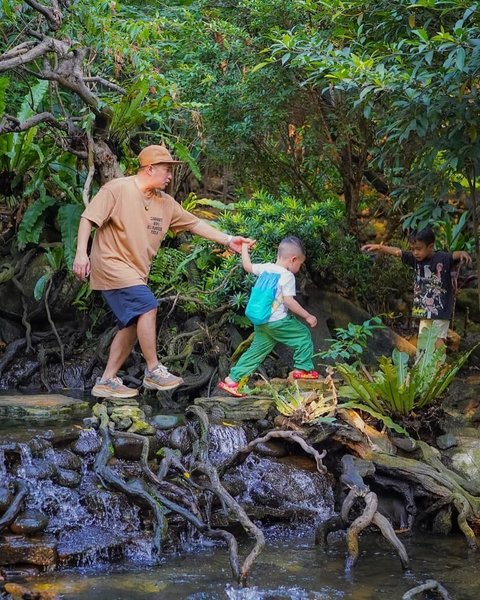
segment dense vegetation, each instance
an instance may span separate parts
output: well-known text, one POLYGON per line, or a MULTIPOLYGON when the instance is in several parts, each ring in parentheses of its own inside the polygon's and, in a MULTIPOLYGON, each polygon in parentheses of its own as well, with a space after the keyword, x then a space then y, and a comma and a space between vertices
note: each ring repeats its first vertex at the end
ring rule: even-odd
MULTIPOLYGON (((358 251, 359 239, 375 235, 370 218, 388 223, 381 237, 401 239, 402 229, 434 221, 442 243, 454 249, 478 248, 476 195, 480 137, 478 131, 478 73, 480 50, 480 18, 476 3, 460 1, 314 2, 310 0, 172 1, 143 3, 94 0, 52 0, 44 3, 5 0, 0 7, 0 184, 3 242, 13 239, 20 250, 38 244, 50 247, 49 268, 35 291, 39 298, 55 270, 72 265, 78 216, 98 186, 110 178, 135 169, 135 154, 147 143, 165 142, 186 164, 178 169, 173 192, 187 207, 218 220, 227 229, 259 238, 257 257, 263 259, 282 235, 296 232, 308 242, 310 277, 356 297, 376 312, 389 308, 387 299, 401 289, 406 276, 399 264, 387 270, 372 266, 358 251), (235 202, 235 211, 221 209, 235 202), (206 204, 203 195, 219 202, 206 204)), ((174 289, 181 293, 187 308, 197 299, 206 311, 230 300, 234 309, 245 301, 245 287, 235 259, 183 239, 170 241, 153 268, 152 282, 160 295, 174 289), (165 281, 165 264, 175 264, 173 280, 165 281)), ((84 288, 77 299, 77 305, 86 309, 89 301, 84 288)))

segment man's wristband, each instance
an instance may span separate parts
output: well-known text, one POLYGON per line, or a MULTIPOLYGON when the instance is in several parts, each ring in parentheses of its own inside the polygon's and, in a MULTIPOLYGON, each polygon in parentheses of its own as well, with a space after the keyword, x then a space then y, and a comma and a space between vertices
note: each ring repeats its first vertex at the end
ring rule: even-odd
POLYGON ((225 244, 226 245, 228 246, 231 242, 233 239, 233 235, 227 235, 227 238, 225 244))

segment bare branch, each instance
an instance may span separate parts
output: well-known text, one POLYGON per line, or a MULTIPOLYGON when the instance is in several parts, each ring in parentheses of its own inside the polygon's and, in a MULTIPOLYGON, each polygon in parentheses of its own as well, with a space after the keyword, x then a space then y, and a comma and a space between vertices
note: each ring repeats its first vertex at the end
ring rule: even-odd
MULTIPOLYGON (((46 38, 34 47, 22 53, 23 48, 17 47, 6 53, 0 56, 0 73, 9 70, 17 68, 23 65, 27 64, 49 52, 56 51, 56 45, 62 43, 50 38, 46 38), (20 53, 18 52, 20 48, 20 53)), ((23 46, 26 44, 24 43, 19 46, 23 46)))
POLYGON ((50 29, 55 31, 62 25, 63 15, 60 9, 56 0, 52 0, 52 7, 50 8, 40 3, 35 0, 25 0, 25 2, 40 13, 47 19, 50 29))
POLYGON ((31 48, 36 45, 36 42, 32 40, 29 40, 22 43, 15 47, 11 50, 4 53, 1 57, 2 60, 13 58, 26 52, 31 48))
POLYGON ((23 132, 42 123, 47 123, 63 131, 68 131, 68 127, 66 123, 58 121, 51 112, 43 112, 35 115, 23 122, 20 122, 17 118, 7 114, 4 115, 0 124, 0 134, 4 134, 12 132, 18 133, 23 132))
POLYGON ((98 83, 122 94, 126 94, 126 90, 123 88, 112 82, 111 82, 104 78, 99 76, 93 77, 83 77, 84 82, 88 83, 92 82, 93 83, 98 83))

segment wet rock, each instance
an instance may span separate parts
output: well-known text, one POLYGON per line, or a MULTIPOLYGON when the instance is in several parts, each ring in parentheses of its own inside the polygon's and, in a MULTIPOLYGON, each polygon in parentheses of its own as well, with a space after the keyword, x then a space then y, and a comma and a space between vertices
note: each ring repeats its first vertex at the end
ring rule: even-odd
POLYGON ((247 491, 247 485, 245 481, 240 477, 233 477, 228 480, 222 482, 224 486, 228 493, 234 497, 236 497, 243 493, 247 491))
POLYGON ((53 536, 29 537, 13 535, 6 535, 0 542, 0 555, 2 564, 7 565, 23 564, 40 566, 45 567, 52 567, 57 563, 56 541, 53 536))
POLYGON ((76 425, 70 425, 68 426, 58 426, 52 429, 47 430, 43 433, 43 437, 49 441, 50 441, 53 446, 60 445, 65 445, 75 441, 78 439, 82 430, 76 425))
POLYGON ((15 583, 6 583, 4 587, 9 596, 15 599, 36 600, 59 600, 59 598, 54 592, 46 591, 34 592, 29 588, 19 584, 15 583))
POLYGON ((139 402, 133 398, 107 398, 106 402, 108 406, 113 408, 118 407, 122 407, 126 406, 133 407, 139 407, 139 402))
POLYGON ((146 416, 150 418, 153 414, 153 407, 147 404, 144 404, 140 406, 146 416))
POLYGON ((49 479, 55 474, 55 466, 50 462, 44 459, 33 458, 30 464, 19 464, 14 471, 18 475, 20 475, 27 479, 34 480, 44 480, 49 479))
POLYGON ((73 488, 77 487, 80 483, 81 479, 81 474, 77 471, 70 470, 68 469, 58 468, 54 477, 54 481, 59 485, 66 487, 73 488))
POLYGON ((56 450, 54 460, 57 467, 70 470, 80 470, 82 466, 82 461, 78 456, 68 449, 62 450, 56 450))
POLYGON ((115 429, 119 431, 126 431, 131 427, 133 423, 131 419, 127 417, 115 421, 115 429))
POLYGON ((91 453, 97 453, 101 446, 101 440, 96 431, 92 429, 83 430, 83 432, 79 437, 73 444, 71 448, 73 452, 82 456, 87 455, 91 453))
POLYGON ((88 403, 83 401, 58 394, 44 394, 22 395, 6 395, 0 397, 0 416, 6 418, 10 418, 26 420, 46 420, 70 417, 83 416, 88 411, 89 407, 88 403))
POLYGON ((256 424, 259 430, 262 431, 266 430, 271 428, 271 424, 269 420, 267 419, 259 419, 256 424))
POLYGON ((14 533, 19 534, 26 534, 26 535, 38 532, 44 530, 48 524, 48 517, 43 512, 33 509, 29 509, 19 514, 10 526, 10 530, 14 533))
POLYGON ((409 437, 392 437, 391 440, 394 446, 406 452, 414 452, 417 448, 417 443, 413 438, 409 437))
POLYGON ((463 477, 468 484, 468 488, 465 484, 466 489, 476 495, 480 495, 480 439, 477 437, 466 437, 457 435, 457 445, 445 451, 447 455, 451 459, 453 468, 463 477))
POLYGON ((452 530, 452 510, 451 503, 438 511, 433 520, 432 527, 432 531, 437 534, 446 535, 450 534, 452 530))
POLYGON ((6 580, 19 580, 38 576, 40 572, 40 569, 32 566, 33 567, 21 567, 17 568, 13 567, 9 568, 2 568, 1 572, 3 573, 6 580))
POLYGON ((128 430, 129 433, 134 433, 142 435, 151 435, 155 433, 155 428, 149 424, 145 421, 141 420, 135 420, 128 430))
POLYGON ((245 462, 225 476, 225 481, 231 481, 233 477, 242 477, 248 488, 238 499, 241 503, 249 506, 249 511, 256 511, 257 505, 264 508, 265 514, 270 508, 290 512, 304 509, 312 513, 321 513, 328 517, 333 509, 333 496, 328 478, 315 471, 311 472, 292 464, 285 464, 279 461, 250 455, 245 462))
POLYGON ((192 450, 192 442, 190 436, 188 432, 187 427, 183 426, 178 427, 172 431, 169 437, 169 447, 180 450, 183 455, 190 453, 192 450))
POLYGON ((449 387, 447 395, 442 405, 446 413, 447 419, 446 424, 447 430, 450 430, 467 426, 478 426, 480 422, 480 374, 473 374, 463 378, 456 378, 449 387))
POLYGON ((40 457, 44 452, 52 448, 52 444, 46 439, 41 437, 35 436, 30 440, 29 444, 28 444, 31 450, 32 456, 40 457))
POLYGON ((131 406, 119 406, 114 408, 110 416, 111 420, 115 422, 120 420, 124 418, 130 418, 134 422, 138 420, 145 420, 145 415, 143 411, 139 407, 131 406))
POLYGON ((14 495, 8 486, 7 482, 4 480, 0 480, 0 514, 3 514, 9 507, 13 499, 14 495))
POLYGON ((447 433, 445 434, 437 437, 436 440, 437 445, 440 449, 445 450, 457 446, 457 440, 455 436, 451 433, 447 433))
POLYGON ((174 428, 185 424, 185 419, 184 415, 161 415, 156 415, 151 419, 152 423, 157 429, 166 430, 174 428))
MULTIPOLYGON (((140 439, 135 439, 128 436, 123 436, 121 431, 114 436, 113 443, 115 456, 120 459, 138 461, 141 457, 143 446, 143 441, 140 439)), ((153 458, 160 447, 161 447, 159 439, 155 436, 148 436, 149 446, 149 453, 148 457, 149 459, 153 458)))
POLYGON ((78 564, 83 558, 87 558, 91 559, 95 554, 104 556, 107 552, 109 557, 114 560, 122 557, 125 544, 130 537, 114 531, 114 530, 96 526, 87 526, 79 530, 75 530, 64 532, 60 535, 57 549, 59 558, 64 564, 78 564))
POLYGON ((208 415, 215 415, 215 418, 225 418, 237 421, 243 421, 264 419, 267 415, 269 410, 273 404, 273 400, 270 398, 251 396, 247 398, 236 398, 220 396, 215 396, 210 398, 195 398, 194 404, 200 406, 206 411, 208 415))
POLYGON ((164 447, 169 445, 169 435, 170 435, 168 430, 160 430, 156 429, 155 436, 156 443, 158 447, 159 448, 164 447))
POLYGON ((97 429, 99 425, 100 421, 97 417, 93 416, 92 417, 88 417, 84 418, 82 422, 84 427, 87 428, 92 428, 97 429))
POLYGON ((270 441, 258 443, 255 448, 255 453, 264 456, 270 457, 281 458, 287 455, 288 451, 284 444, 280 442, 269 440, 270 441))

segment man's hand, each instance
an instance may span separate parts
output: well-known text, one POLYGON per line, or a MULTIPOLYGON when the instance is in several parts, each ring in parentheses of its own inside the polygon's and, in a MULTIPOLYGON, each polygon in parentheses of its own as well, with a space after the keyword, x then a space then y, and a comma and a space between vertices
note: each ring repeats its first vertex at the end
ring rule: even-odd
POLYGON ((90 260, 87 254, 76 254, 73 265, 73 272, 77 278, 81 281, 85 281, 90 274, 90 260))
POLYGON ((308 325, 312 328, 314 328, 317 324, 317 318, 313 315, 309 314, 306 318, 305 320, 308 325))
POLYGON ((242 250, 242 245, 247 244, 249 250, 255 245, 255 240, 254 240, 240 236, 233 236, 227 246, 233 251, 240 254, 242 250))
POLYGON ((472 263, 472 259, 470 255, 465 251, 457 251, 453 253, 454 257, 454 260, 459 261, 466 264, 470 266, 472 263))

